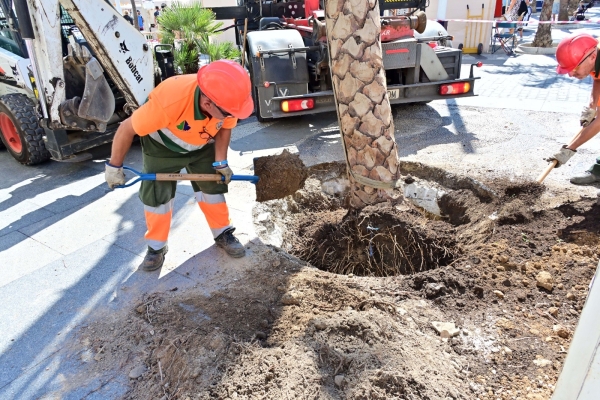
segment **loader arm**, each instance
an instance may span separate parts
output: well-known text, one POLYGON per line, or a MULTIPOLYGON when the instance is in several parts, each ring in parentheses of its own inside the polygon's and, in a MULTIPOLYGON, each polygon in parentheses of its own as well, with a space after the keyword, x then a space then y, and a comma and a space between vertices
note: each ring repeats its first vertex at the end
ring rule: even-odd
POLYGON ((125 20, 119 13, 103 0, 26 0, 34 34, 31 57, 35 63, 39 79, 38 88, 48 111, 46 126, 51 129, 71 129, 76 128, 89 131, 104 131, 113 114, 122 111, 128 114, 144 103, 154 86, 153 71, 153 56, 144 36, 125 20), (60 6, 67 12, 78 29, 69 37, 68 56, 64 56, 64 36, 60 6), (77 99, 70 96, 67 84, 72 82, 65 73, 77 72, 77 67, 81 70, 79 74, 85 85, 77 99), (104 73, 108 76, 125 101, 115 110, 114 88, 107 83, 104 73), (76 40, 77 35, 83 36, 83 41, 76 40))

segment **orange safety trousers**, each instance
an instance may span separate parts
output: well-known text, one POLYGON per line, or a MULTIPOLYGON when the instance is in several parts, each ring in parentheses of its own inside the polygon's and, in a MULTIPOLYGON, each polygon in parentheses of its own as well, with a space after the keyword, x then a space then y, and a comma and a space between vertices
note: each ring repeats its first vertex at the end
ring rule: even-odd
MULTIPOLYGON (((173 211, 174 198, 167 203, 154 207, 144 205, 144 211, 147 228, 145 239, 149 247, 155 250, 159 250, 166 246, 170 230, 173 211)), ((218 236, 226 230, 232 227, 224 194, 208 194, 200 191, 194 193, 199 206, 204 215, 215 239, 218 236)))

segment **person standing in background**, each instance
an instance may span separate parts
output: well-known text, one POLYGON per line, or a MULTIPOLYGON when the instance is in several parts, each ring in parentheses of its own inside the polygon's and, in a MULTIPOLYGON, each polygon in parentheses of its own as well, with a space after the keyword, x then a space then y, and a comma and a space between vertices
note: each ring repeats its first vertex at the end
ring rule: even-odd
POLYGON ((124 19, 128 21, 132 26, 133 24, 133 18, 130 16, 128 11, 124 11, 124 16, 123 14, 124 19))
POLYGON ((557 21, 560 8, 560 0, 554 0, 552 7, 552 10, 551 21, 557 21))
POLYGON ((139 10, 137 12, 137 16, 138 20, 139 30, 142 31, 144 30, 144 20, 139 10))

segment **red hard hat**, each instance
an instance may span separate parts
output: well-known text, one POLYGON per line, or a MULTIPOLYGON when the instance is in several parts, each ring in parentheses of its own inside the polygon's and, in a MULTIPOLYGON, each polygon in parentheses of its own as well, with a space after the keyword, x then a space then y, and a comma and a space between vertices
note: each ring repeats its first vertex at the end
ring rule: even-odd
POLYGON ((251 91, 251 83, 248 74, 240 65, 235 62, 227 60, 218 60, 199 68, 197 75, 197 80, 201 91, 220 108, 228 112, 235 117, 239 119, 243 119, 249 117, 252 113, 254 109, 251 91))
POLYGON ((558 64, 557 69, 557 73, 562 74, 566 74, 572 71, 590 52, 590 51, 598 46, 598 40, 589 34, 581 33, 570 35, 563 39, 561 41, 557 47, 556 53, 556 57, 558 64))

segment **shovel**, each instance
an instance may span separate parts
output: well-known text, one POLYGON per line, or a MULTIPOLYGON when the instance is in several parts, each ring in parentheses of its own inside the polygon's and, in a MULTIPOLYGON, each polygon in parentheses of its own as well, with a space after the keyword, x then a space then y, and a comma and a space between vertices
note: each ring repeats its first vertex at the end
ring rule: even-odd
MULTIPOLYGON (((254 159, 254 170, 257 175, 232 175, 231 181, 248 181, 256 185, 256 201, 261 202, 271 200, 280 199, 293 194, 304 186, 304 183, 308 176, 308 170, 297 154, 292 154, 285 150, 279 155, 259 157, 254 159)), ((182 180, 201 181, 224 181, 224 176, 217 174, 192 174, 170 173, 142 173, 124 165, 123 168, 137 175, 136 179, 124 185, 114 186, 118 188, 130 187, 140 181, 178 181, 182 180)))
MULTIPOLYGON (((122 188, 129 187, 141 181, 178 181, 182 180, 199 181, 224 181, 225 177, 220 174, 192 174, 170 173, 142 173, 130 167, 124 166, 123 168, 137 175, 137 178, 131 182, 123 185, 118 185, 114 188, 122 188)), ((234 181, 248 181, 255 184, 259 181, 259 177, 252 175, 232 175, 231 180, 234 181)))
MULTIPOLYGON (((541 184, 544 180, 555 167, 556 166, 558 162, 557 160, 553 160, 547 167, 539 176, 536 181, 541 184)), ((571 140, 568 144, 569 145, 580 135, 585 128, 584 126, 571 140)))

